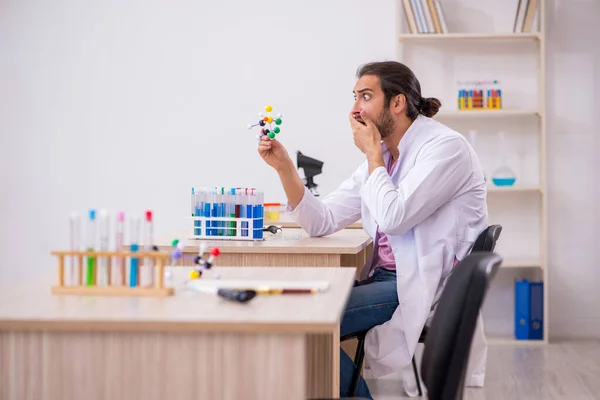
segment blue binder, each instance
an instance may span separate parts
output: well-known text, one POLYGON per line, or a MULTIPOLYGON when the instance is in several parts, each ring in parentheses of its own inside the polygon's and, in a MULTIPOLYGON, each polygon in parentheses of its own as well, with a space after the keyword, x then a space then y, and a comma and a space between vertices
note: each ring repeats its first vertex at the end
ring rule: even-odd
POLYGON ((514 335, 517 340, 543 340, 543 282, 531 282, 527 280, 517 280, 515 283, 515 320, 514 335))

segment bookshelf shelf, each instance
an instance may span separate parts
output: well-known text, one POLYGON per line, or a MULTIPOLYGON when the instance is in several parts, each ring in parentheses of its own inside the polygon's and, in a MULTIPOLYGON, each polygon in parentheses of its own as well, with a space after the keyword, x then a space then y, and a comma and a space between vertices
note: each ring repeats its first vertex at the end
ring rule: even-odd
POLYGON ((541 193, 542 190, 540 186, 536 185, 518 185, 504 187, 500 187, 490 184, 487 189, 488 193, 507 193, 530 192, 537 192, 541 193))
POLYGON ((462 40, 498 40, 502 41, 511 40, 542 40, 542 35, 538 33, 444 33, 438 34, 432 33, 430 34, 425 33, 421 34, 401 34, 399 37, 399 41, 433 41, 462 40))
POLYGON ((521 116, 535 116, 539 117, 540 113, 536 110, 516 109, 474 109, 470 110, 456 110, 440 111, 434 118, 480 118, 484 117, 497 118, 521 116))
POLYGON ((542 262, 538 259, 507 259, 502 263, 501 268, 538 268, 542 269, 542 262))

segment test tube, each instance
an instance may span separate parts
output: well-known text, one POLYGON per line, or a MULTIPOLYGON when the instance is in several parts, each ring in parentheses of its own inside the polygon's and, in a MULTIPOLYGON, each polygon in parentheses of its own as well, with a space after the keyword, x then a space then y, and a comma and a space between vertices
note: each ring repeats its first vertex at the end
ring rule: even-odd
POLYGON ((252 236, 254 239, 258 239, 258 219, 257 221, 258 213, 258 200, 257 193, 255 188, 252 188, 250 198, 251 196, 252 216, 252 236))
POLYGON ((255 218, 256 228, 255 232, 258 239, 263 239, 263 235, 264 219, 263 221, 264 213, 264 194, 262 191, 257 193, 256 203, 256 211, 255 218))
MULTIPOLYGON (((236 207, 236 195, 235 188, 231 188, 229 192, 229 199, 228 206, 229 208, 228 213, 228 217, 232 218, 236 218, 235 205, 236 207)), ((231 221, 230 220, 229 225, 231 229, 229 231, 229 236, 235 236, 236 229, 236 223, 235 221, 231 221)))
MULTIPOLYGON (((153 228, 152 211, 147 209, 145 216, 146 216, 145 233, 145 251, 152 251, 153 247, 153 228)), ((147 264, 145 269, 144 267, 145 276, 147 272, 148 279, 144 281, 149 283, 146 285, 152 286, 154 283, 155 268, 154 264, 154 260, 151 256, 146 259, 147 264)))
MULTIPOLYGON (((217 189, 215 189, 217 188, 213 189, 211 193, 212 199, 212 205, 211 216, 214 217, 218 217, 219 209, 219 199, 217 189)), ((213 220, 211 223, 212 228, 211 231, 213 236, 217 236, 218 234, 218 221, 213 220)))
MULTIPOLYGON (((90 209, 88 215, 87 231, 86 240, 87 244, 86 249, 88 251, 94 251, 96 246, 96 213, 94 209, 90 209)), ((87 259, 86 282, 87 286, 92 286, 95 284, 96 260, 95 256, 88 256, 87 259)))
MULTIPOLYGON (((120 252, 124 250, 124 225, 125 215, 122 211, 117 213, 116 232, 115 243, 116 251, 120 252)), ((125 274, 125 261, 124 257, 116 257, 115 262, 115 273, 111 275, 113 275, 113 282, 117 285, 126 285, 125 274)))
MULTIPOLYGON (((195 193, 195 189, 193 186, 191 189, 191 197, 190 201, 191 209, 191 216, 194 217, 198 217, 197 200, 197 193, 195 193)), ((194 219, 193 221, 194 231, 194 235, 199 235, 201 230, 197 227, 200 227, 200 221, 194 219)))
MULTIPOLYGON (((99 228, 100 236, 99 251, 108 251, 109 243, 109 229, 108 212, 105 210, 101 210, 99 220, 99 228)), ((108 256, 98 256, 98 286, 106 286, 110 284, 109 280, 108 269, 108 256)))
MULTIPOLYGON (((136 252, 139 250, 140 236, 140 228, 141 220, 139 216, 135 216, 132 220, 130 243, 131 252, 136 252)), ((136 257, 130 257, 130 263, 129 286, 134 287, 138 286, 139 274, 139 259, 136 257)))
MULTIPOLYGON (((80 214, 75 211, 70 214, 70 247, 72 251, 80 251, 80 214)), ((70 262, 66 276, 67 276, 68 285, 76 286, 78 283, 78 257, 74 255, 70 257, 70 262)))
POLYGON ((253 227, 253 223, 251 227, 250 222, 251 220, 252 222, 253 212, 252 190, 248 188, 245 189, 246 193, 246 200, 245 204, 246 204, 245 218, 249 219, 249 220, 246 224, 247 228, 245 236, 249 236, 252 235, 253 227))
MULTIPOLYGON (((241 218, 241 188, 238 188, 234 189, 235 193, 235 197, 234 214, 235 218, 241 218)), ((234 226, 235 226, 234 236, 236 236, 236 237, 240 236, 240 231, 241 225, 237 220, 234 226)))
MULTIPOLYGON (((219 201, 218 202, 219 206, 218 217, 222 218, 226 216, 225 213, 226 196, 224 187, 221 187, 218 192, 218 197, 219 201)), ((220 236, 225 236, 226 234, 226 230, 224 229, 225 225, 225 221, 224 220, 220 220, 219 225, 220 228, 218 234, 220 236)))

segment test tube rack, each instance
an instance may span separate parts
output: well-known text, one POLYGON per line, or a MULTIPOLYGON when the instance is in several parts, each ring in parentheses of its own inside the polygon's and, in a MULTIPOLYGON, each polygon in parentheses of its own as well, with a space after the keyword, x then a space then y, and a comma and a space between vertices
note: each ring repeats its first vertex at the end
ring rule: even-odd
POLYGON ((153 251, 149 252, 137 251, 52 251, 52 255, 57 257, 57 265, 58 283, 52 289, 52 294, 83 295, 118 296, 135 296, 158 297, 170 296, 174 294, 174 288, 164 286, 165 265, 172 256, 168 253, 153 251), (127 259, 138 259, 137 267, 138 271, 137 276, 140 276, 139 271, 141 261, 150 259, 154 261, 155 278, 153 286, 141 286, 138 279, 138 285, 133 287, 127 285, 126 274, 127 259), (95 280, 92 285, 83 284, 84 268, 84 260, 94 259, 96 263, 101 256, 107 260, 108 286, 97 286, 95 280), (78 272, 78 283, 69 285, 65 285, 65 261, 66 257, 73 257, 71 267, 77 266, 78 272), (112 260, 122 258, 121 279, 122 285, 111 285, 112 260))
POLYGON ((264 221, 263 217, 257 218, 214 217, 207 217, 193 216, 188 218, 193 222, 189 238, 194 239, 227 240, 259 241, 264 240, 263 231, 263 225, 264 221))

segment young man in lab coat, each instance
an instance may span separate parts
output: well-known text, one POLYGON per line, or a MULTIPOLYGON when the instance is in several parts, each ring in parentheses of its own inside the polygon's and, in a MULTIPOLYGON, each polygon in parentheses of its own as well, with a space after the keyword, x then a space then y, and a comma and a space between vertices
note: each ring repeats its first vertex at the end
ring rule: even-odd
MULTIPOLYGON (((334 191, 320 200, 305 188, 287 151, 278 140, 261 139, 258 150, 265 162, 276 170, 286 193, 290 215, 312 236, 330 235, 361 219, 364 229, 374 240, 373 257, 363 268, 360 281, 353 288, 341 325, 341 335, 369 329, 365 345, 366 358, 375 378, 399 371, 410 364, 421 332, 443 287, 444 281, 456 263, 467 254, 479 233, 487 227, 486 186, 482 169, 475 153, 463 136, 431 118, 439 110, 440 102, 434 98, 423 98, 418 80, 410 69, 400 62, 373 62, 359 68, 353 93, 356 101, 348 117, 355 144, 365 156, 365 161, 334 191)), ((342 351, 340 389, 342 397, 347 395, 355 366, 351 358, 342 351)), ((372 398, 366 382, 361 378, 356 396, 372 398)))

